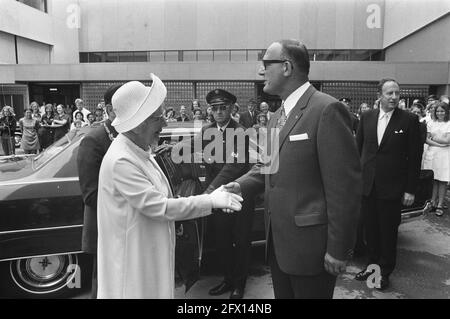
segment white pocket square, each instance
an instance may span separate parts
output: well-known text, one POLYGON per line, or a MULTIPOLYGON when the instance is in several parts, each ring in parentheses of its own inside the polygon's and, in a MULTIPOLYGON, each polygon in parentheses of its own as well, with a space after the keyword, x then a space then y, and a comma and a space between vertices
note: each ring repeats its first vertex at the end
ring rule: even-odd
POLYGON ((298 141, 310 139, 309 138, 307 133, 303 133, 303 134, 290 135, 289 138, 290 141, 298 141))
POLYGON ((404 133, 402 129, 399 131, 394 131, 395 134, 403 134, 404 133))

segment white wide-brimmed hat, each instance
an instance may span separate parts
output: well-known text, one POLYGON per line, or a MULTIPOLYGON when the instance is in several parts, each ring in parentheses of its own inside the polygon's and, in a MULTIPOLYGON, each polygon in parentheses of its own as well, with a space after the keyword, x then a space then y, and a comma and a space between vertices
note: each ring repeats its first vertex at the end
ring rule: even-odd
POLYGON ((121 133, 129 131, 135 128, 155 112, 162 104, 166 97, 167 91, 166 87, 158 77, 151 72, 150 77, 153 82, 150 88, 138 81, 134 81, 128 82, 121 86, 114 94, 112 98, 112 104, 116 117, 112 123, 117 132, 121 133))

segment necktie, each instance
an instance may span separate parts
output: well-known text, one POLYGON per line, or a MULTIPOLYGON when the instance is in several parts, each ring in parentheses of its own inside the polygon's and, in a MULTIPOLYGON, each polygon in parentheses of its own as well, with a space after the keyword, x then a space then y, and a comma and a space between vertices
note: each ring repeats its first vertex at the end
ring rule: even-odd
POLYGON ((280 116, 277 122, 276 128, 280 129, 280 131, 285 124, 287 119, 287 117, 285 111, 284 104, 284 102, 281 106, 281 111, 280 116))
POLYGON ((378 124, 377 131, 378 145, 380 145, 385 131, 388 124, 388 122, 389 118, 387 113, 386 113, 379 119, 378 124))

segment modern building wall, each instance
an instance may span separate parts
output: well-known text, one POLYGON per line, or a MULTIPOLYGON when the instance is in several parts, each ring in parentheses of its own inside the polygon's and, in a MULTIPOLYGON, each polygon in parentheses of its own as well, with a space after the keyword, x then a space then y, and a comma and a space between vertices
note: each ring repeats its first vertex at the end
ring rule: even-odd
POLYGON ((450 1, 446 0, 385 0, 385 13, 383 43, 383 49, 406 37, 412 33, 422 28, 428 24, 445 15, 450 13, 450 1))
POLYGON ((50 64, 50 58, 51 46, 47 45, 47 44, 27 39, 21 37, 17 37, 17 44, 18 64, 50 64))
POLYGON ((309 48, 322 49, 382 49, 383 25, 369 29, 367 21, 371 14, 368 10, 368 6, 375 5, 379 8, 381 19, 384 11, 384 0, 347 0, 343 1, 321 0, 304 0, 300 1, 288 0, 172 0, 168 1, 158 0, 147 1, 141 0, 122 1, 118 0, 91 0, 80 1, 81 11, 80 52, 112 51, 171 50, 204 49, 255 49, 266 48, 269 43, 281 38, 300 38, 309 48))
POLYGON ((15 51, 14 36, 10 34, 3 32, 0 31, 0 64, 15 64, 16 62, 15 55, 15 51))
POLYGON ((386 49, 385 57, 387 62, 408 61, 414 61, 418 62, 425 61, 450 61, 450 37, 449 33, 450 27, 450 14, 445 16, 430 24, 419 31, 410 35, 386 49))
MULTIPOLYGON (((53 16, 50 11, 46 13, 21 3, 14 0, 0 0, 0 32, 21 38, 22 47, 18 45, 18 55, 23 59, 19 59, 19 63, 77 63, 79 59, 78 54, 78 29, 69 27, 67 21, 68 13, 64 16, 61 14, 57 16, 53 16), (45 60, 42 56, 43 47, 47 52, 45 60), (38 56, 35 60, 29 56, 37 52, 38 56), (24 52, 23 50, 31 49, 32 52, 24 52)), ((7 45, 3 40, 0 45, 6 48, 7 52, 15 51, 14 43, 7 45)), ((50 4, 59 2, 48 1, 50 4)), ((59 8, 59 4, 55 7, 59 8)))

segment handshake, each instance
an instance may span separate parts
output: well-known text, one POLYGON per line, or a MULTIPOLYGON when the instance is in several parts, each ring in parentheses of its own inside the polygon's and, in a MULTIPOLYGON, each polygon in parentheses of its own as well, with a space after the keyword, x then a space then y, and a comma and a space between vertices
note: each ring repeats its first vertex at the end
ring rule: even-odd
POLYGON ((213 209, 222 209, 226 213, 232 213, 236 211, 239 211, 243 208, 241 203, 243 200, 241 192, 240 185, 236 182, 231 182, 216 189, 211 193, 209 194, 211 198, 213 205, 213 209))

